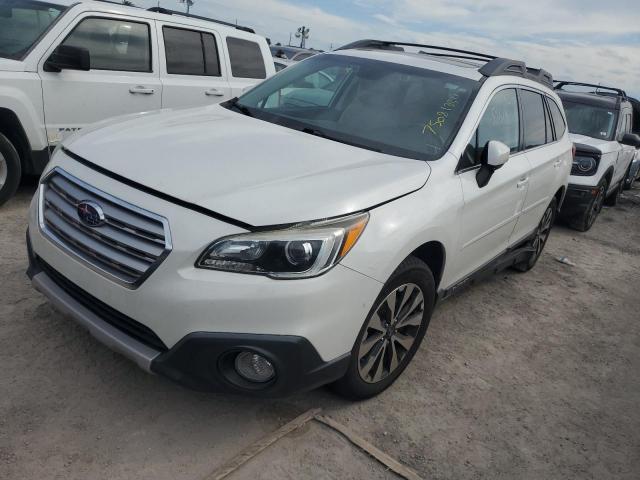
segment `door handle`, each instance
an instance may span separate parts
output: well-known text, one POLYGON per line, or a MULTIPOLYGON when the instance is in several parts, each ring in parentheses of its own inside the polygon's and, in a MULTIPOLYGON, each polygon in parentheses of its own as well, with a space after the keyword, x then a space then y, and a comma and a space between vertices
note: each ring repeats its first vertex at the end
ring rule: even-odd
POLYGON ((142 86, 137 86, 135 87, 131 87, 128 91, 132 94, 140 94, 149 95, 154 94, 155 90, 153 88, 149 88, 142 86))
POLYGON ((516 185, 517 188, 520 189, 524 188, 529 182, 529 178, 524 178, 520 180, 516 185))
POLYGON ((207 90, 203 93, 208 96, 214 96, 219 97, 224 96, 224 93, 214 88, 207 90))

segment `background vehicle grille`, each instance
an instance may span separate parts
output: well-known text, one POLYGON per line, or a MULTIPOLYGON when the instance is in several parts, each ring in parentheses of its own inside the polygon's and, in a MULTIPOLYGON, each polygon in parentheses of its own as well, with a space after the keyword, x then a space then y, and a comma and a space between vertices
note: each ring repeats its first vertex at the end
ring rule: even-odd
POLYGON ((43 233, 98 272, 130 288, 135 288, 154 271, 171 250, 170 236, 166 219, 119 200, 86 184, 57 167, 48 175, 41 186, 40 203, 40 223, 43 233), (78 216, 78 204, 87 201, 99 205, 104 212, 104 224, 96 227, 87 226, 78 216))

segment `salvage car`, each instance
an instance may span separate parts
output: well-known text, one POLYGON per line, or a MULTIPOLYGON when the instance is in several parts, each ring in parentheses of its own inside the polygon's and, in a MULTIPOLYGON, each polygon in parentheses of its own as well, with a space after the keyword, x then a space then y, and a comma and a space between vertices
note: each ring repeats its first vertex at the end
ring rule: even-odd
POLYGON ((276 72, 266 39, 255 34, 251 28, 156 7, 147 10, 105 2, 6 0, 0 3, 0 205, 13 196, 23 174, 39 175, 50 158, 50 152, 64 138, 88 124, 110 117, 165 108, 183 108, 210 104, 228 100, 276 72))
MULTIPOLYGON (((627 190, 632 188, 634 182, 640 179, 640 147, 636 151, 634 158, 628 170, 628 172, 625 178, 625 189, 627 190)), ((633 118, 632 133, 640 135, 640 101, 633 98, 629 98, 633 108, 633 118)))
POLYGON ((584 232, 591 228, 604 205, 615 206, 624 188, 625 179, 636 150, 640 145, 640 137, 632 133, 633 122, 632 107, 625 92, 620 89, 585 83, 561 81, 555 87, 562 101, 566 112, 571 140, 576 144, 576 155, 573 163, 567 196, 561 214, 571 228, 584 232), (586 87, 590 91, 565 91, 565 87, 586 87))
POLYGON ((284 70, 239 97, 219 105, 102 122, 63 141, 43 175, 30 208, 27 240, 30 264, 28 273, 35 287, 100 340, 146 369, 192 388, 278 396, 331 383, 336 391, 352 399, 377 395, 395 381, 411 361, 425 335, 436 301, 445 299, 484 276, 508 267, 524 272, 533 268, 541 255, 565 193, 572 162, 572 149, 563 112, 548 71, 527 67, 523 62, 457 49, 364 39, 328 54, 319 54, 284 70))

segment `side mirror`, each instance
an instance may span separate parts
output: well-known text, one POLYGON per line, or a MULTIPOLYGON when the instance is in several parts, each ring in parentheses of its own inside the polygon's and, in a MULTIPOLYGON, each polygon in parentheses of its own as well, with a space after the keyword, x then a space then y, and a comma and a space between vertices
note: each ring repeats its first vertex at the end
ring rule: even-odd
POLYGON ((636 148, 640 148, 640 135, 631 133, 627 133, 622 136, 622 138, 620 141, 622 144, 635 147, 636 148))
POLYGON ((476 174, 476 179, 479 187, 482 188, 487 185, 491 177, 495 171, 503 166, 510 159, 510 148, 500 141, 492 140, 487 143, 482 153, 481 167, 476 174))
POLYGON ((59 45, 53 52, 44 64, 44 70, 50 72, 59 72, 65 69, 73 70, 88 71, 90 70, 90 55, 88 49, 82 47, 78 47, 67 45, 59 45))

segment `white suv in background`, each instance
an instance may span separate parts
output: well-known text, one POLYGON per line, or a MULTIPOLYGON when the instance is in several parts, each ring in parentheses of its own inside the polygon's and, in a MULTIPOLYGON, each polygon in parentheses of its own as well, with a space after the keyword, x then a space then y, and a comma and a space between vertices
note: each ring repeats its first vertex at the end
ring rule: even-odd
POLYGON ((88 124, 114 116, 160 109, 201 106, 231 99, 276 71, 266 39, 247 28, 158 8, 146 10, 105 2, 92 2, 9 0, 0 3, 0 205, 12 196, 23 174, 40 174, 49 159, 49 153, 64 137, 88 124))
POLYGON ((225 104, 177 112, 160 112, 86 129, 64 142, 48 166, 30 207, 28 241, 33 285, 102 341, 143 367, 189 387, 277 396, 333 382, 336 389, 347 396, 361 398, 375 395, 390 385, 407 366, 424 337, 435 303, 482 276, 510 266, 524 272, 534 266, 541 253, 566 190, 573 154, 560 104, 548 72, 528 68, 521 62, 453 49, 366 40, 297 63, 225 104))
POLYGON ((561 214, 571 227, 580 231, 587 231, 592 227, 603 205, 615 206, 620 195, 624 189, 624 184, 637 148, 640 147, 640 137, 632 133, 633 123, 633 108, 624 91, 618 89, 583 83, 562 81, 557 83, 556 90, 562 100, 567 117, 571 140, 575 143, 576 149, 567 196, 561 214), (566 91, 564 87, 587 88, 590 92, 566 91))

